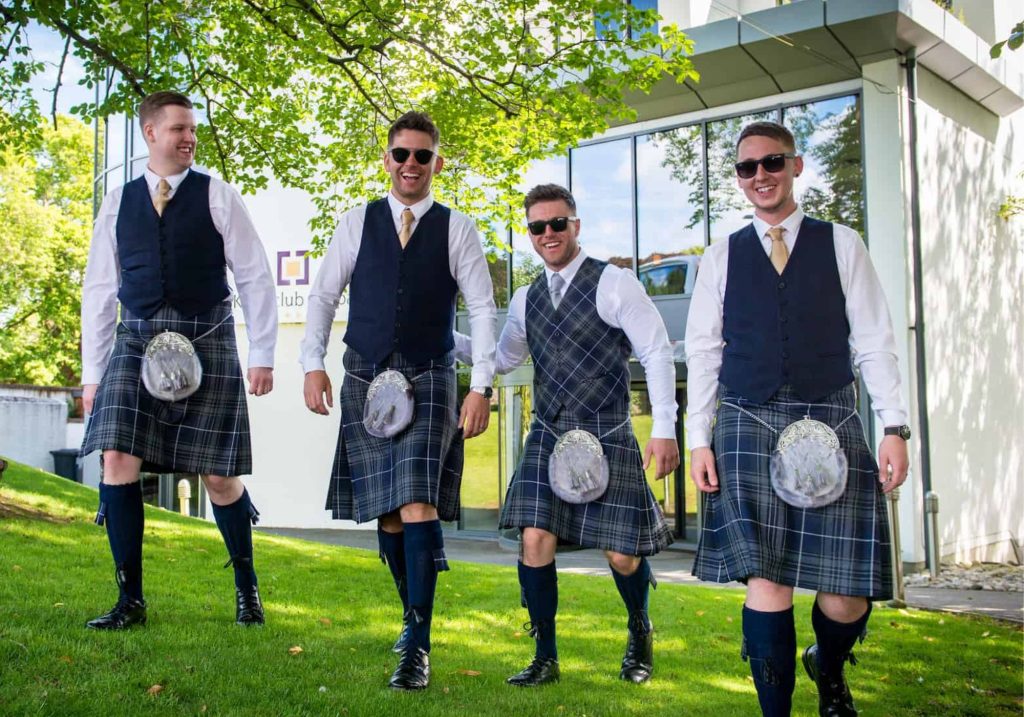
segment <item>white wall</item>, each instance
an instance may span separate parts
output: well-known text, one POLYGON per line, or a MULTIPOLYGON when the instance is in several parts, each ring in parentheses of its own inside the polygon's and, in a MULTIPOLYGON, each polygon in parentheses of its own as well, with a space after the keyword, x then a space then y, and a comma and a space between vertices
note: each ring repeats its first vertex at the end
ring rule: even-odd
MULTIPOLYGON (((304 324, 280 324, 279 329, 273 392, 260 398, 248 397, 253 451, 253 474, 245 479, 254 503, 261 513, 260 525, 270 527, 334 528, 356 527, 354 522, 333 520, 324 508, 340 420, 337 398, 341 383, 342 336, 346 326, 339 322, 334 325, 328 357, 328 373, 333 383, 336 406, 327 417, 312 413, 305 406, 302 395, 304 374, 298 362, 300 342, 305 328, 304 324)), ((237 328, 237 338, 243 367, 247 364, 248 345, 244 325, 237 328)), ((376 523, 368 523, 359 527, 371 527, 376 523)))
POLYGON ((1024 537, 1024 216, 1006 222, 996 216, 996 208, 1007 192, 1024 195, 1024 184, 1017 175, 1024 170, 1024 110, 1002 120, 924 69, 919 72, 918 118, 921 191, 923 268, 933 488, 940 496, 940 541, 943 557, 1002 560, 1014 558, 1010 540, 1024 537))
MULTIPOLYGON (((916 411, 913 326, 910 234, 909 175, 905 156, 906 130, 903 71, 896 59, 864 65, 864 77, 870 81, 863 84, 864 154, 866 198, 866 234, 870 253, 887 298, 897 341, 897 353, 902 381, 902 394, 909 411, 909 422, 915 434, 919 433, 916 411)), ((922 480, 915 467, 920 465, 919 442, 910 441, 911 470, 907 481, 899 490, 898 514, 900 530, 900 549, 903 562, 918 563, 925 561, 922 480)), ((873 416, 875 437, 882 437, 884 426, 873 416)))

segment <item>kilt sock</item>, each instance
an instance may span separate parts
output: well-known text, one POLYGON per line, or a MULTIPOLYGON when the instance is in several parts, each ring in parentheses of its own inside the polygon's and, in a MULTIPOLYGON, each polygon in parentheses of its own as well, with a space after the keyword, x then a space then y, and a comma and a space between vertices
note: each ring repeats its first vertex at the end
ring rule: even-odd
POLYGON ((140 480, 129 484, 113 485, 101 483, 99 487, 100 505, 96 520, 98 524, 105 525, 112 555, 119 575, 119 588, 121 597, 143 600, 142 579, 142 548, 144 525, 144 513, 140 480))
POLYGON ((866 613, 852 623, 840 623, 826 616, 815 601, 812 611, 812 623, 817 643, 817 658, 818 666, 822 673, 833 675, 842 670, 844 661, 848 658, 853 647, 858 639, 862 640, 866 634, 866 626, 872 610, 872 603, 868 600, 866 613))
POLYGON ((421 522, 404 524, 405 559, 407 568, 407 584, 409 607, 409 621, 414 643, 429 654, 432 615, 438 572, 449 569, 444 551, 442 528, 439 519, 421 522))
POLYGON ((743 643, 742 658, 749 661, 750 670, 755 684, 762 713, 766 717, 790 717, 795 680, 796 643, 793 608, 776 612, 760 612, 744 606, 742 615, 743 643))
POLYGON ((377 531, 380 557, 390 570, 403 606, 403 616, 408 611, 409 605, 406 570, 406 562, 404 532, 390 533, 378 527, 377 531))
POLYGON ((259 513, 251 502, 247 489, 243 488, 243 492, 239 499, 231 504, 222 506, 212 503, 214 517, 222 535, 230 557, 228 564, 233 566, 236 587, 240 589, 250 589, 257 586, 258 582, 253 566, 252 525, 257 522, 259 513))
POLYGON ((519 561, 518 566, 518 573, 531 622, 531 633, 536 641, 536 657, 558 659, 556 637, 556 617, 558 602, 557 574, 555 561, 540 567, 530 567, 519 561))
POLYGON ((621 574, 610 566, 616 586, 627 610, 631 630, 636 620, 638 627, 642 627, 645 632, 650 632, 651 624, 648 616, 649 590, 653 582, 649 562, 642 556, 639 565, 633 573, 627 576, 621 574))

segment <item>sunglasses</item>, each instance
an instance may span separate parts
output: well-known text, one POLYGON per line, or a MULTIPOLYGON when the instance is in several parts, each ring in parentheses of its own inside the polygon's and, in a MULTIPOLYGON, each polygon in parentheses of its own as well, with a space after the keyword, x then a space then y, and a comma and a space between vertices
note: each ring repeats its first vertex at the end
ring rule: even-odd
POLYGON ((749 179, 755 176, 758 165, 762 165, 767 173, 777 173, 783 171, 787 159, 797 157, 795 153, 769 154, 758 160, 747 160, 735 163, 735 169, 738 177, 744 179, 749 179))
POLYGON ((535 236, 539 236, 543 234, 548 225, 555 232, 565 231, 570 221, 576 221, 578 217, 557 217, 547 220, 536 220, 527 223, 527 227, 530 233, 535 236))
POLYGON ((394 161, 400 164, 405 163, 411 154, 414 156, 416 162, 421 165, 426 165, 430 163, 435 155, 432 150, 424 149, 411 150, 406 148, 395 147, 388 150, 394 161))

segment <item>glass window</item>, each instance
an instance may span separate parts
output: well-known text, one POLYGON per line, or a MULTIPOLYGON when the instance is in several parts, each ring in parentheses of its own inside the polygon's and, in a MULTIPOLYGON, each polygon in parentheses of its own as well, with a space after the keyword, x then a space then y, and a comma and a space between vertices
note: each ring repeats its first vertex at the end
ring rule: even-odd
MULTIPOLYGON (((542 270, 543 266, 536 254, 525 230, 525 215, 520 213, 520 221, 513 224, 512 241, 513 252, 512 259, 512 290, 530 284, 542 270)), ((564 156, 550 158, 534 163, 525 174, 520 188, 525 194, 534 186, 551 183, 567 187, 567 162, 564 156)))
POLYGON ((633 223, 631 138, 591 145, 571 151, 572 192, 577 204, 577 214, 581 220, 580 243, 590 257, 633 270, 633 223))
POLYGON ((122 115, 107 117, 105 165, 108 170, 116 166, 123 165, 127 151, 126 143, 127 139, 126 129, 126 118, 122 115))
POLYGON ((860 105, 856 96, 846 96, 785 108, 783 121, 794 134, 797 148, 804 160, 804 172, 794 181, 795 196, 805 212, 818 218, 851 226, 863 235, 864 227, 863 175, 861 136, 860 105))
MULTIPOLYGON (((631 0, 629 4, 640 10, 658 10, 658 0, 631 0)), ((631 36, 634 40, 641 34, 645 32, 658 32, 658 23, 652 25, 647 27, 637 27, 635 26, 631 28, 631 36)))
POLYGON ((725 238, 750 222, 753 212, 742 191, 738 188, 734 165, 736 161, 736 141, 743 127, 750 122, 762 120, 778 121, 778 111, 768 111, 711 122, 707 126, 707 154, 710 231, 710 241, 714 242, 725 238))
POLYGON ((130 155, 134 158, 147 157, 149 152, 145 139, 142 133, 141 126, 137 118, 133 118, 130 120, 133 131, 133 144, 130 155))
POLYGON ((638 274, 651 295, 682 293, 686 279, 687 265, 681 262, 671 269, 664 263, 666 258, 692 252, 704 246, 704 179, 703 140, 700 125, 636 137, 636 152, 638 253, 638 274))
POLYGON ((115 188, 124 185, 124 169, 123 165, 111 170, 107 173, 106 184, 106 191, 109 192, 115 188))

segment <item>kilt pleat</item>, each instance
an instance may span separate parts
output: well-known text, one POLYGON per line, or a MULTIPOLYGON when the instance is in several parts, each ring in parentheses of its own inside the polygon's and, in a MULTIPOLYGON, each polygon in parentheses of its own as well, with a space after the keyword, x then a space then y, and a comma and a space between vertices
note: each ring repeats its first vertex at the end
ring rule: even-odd
POLYGON ((500 528, 539 528, 557 535, 561 542, 588 548, 609 550, 629 555, 646 556, 658 553, 674 540, 647 482, 642 467, 641 454, 630 422, 615 428, 623 419, 598 416, 584 421, 561 416, 546 425, 535 418, 527 438, 521 461, 510 483, 499 521, 500 528), (560 499, 552 492, 548 479, 548 460, 560 435, 574 428, 581 428, 599 437, 610 468, 609 486, 604 496, 585 504, 571 504, 560 499))
POLYGON ((719 399, 743 408, 779 432, 791 423, 806 416, 824 422, 835 429, 850 464, 845 494, 828 506, 804 509, 790 506, 777 497, 770 484, 770 457, 779 436, 743 412, 721 402, 712 437, 720 488, 718 492, 704 495, 703 526, 693 571, 701 579, 720 583, 758 577, 789 586, 850 596, 865 596, 878 601, 892 597, 891 549, 886 498, 877 479, 879 468, 867 445, 859 415, 838 426, 855 410, 855 394, 852 384, 812 404, 802 400, 786 385, 770 401, 758 405, 720 387, 719 399))
POLYGON ((355 350, 347 349, 342 360, 346 373, 340 392, 341 423, 326 503, 334 518, 364 522, 394 511, 409 503, 427 503, 436 506, 441 520, 452 521, 458 518, 460 505, 459 496, 464 455, 461 431, 458 426, 456 381, 453 359, 450 353, 426 363, 411 364, 399 352, 392 353, 383 364, 375 365, 366 361, 355 350), (401 433, 389 439, 373 437, 363 427, 363 410, 370 381, 378 374, 389 369, 401 371, 414 387, 415 411, 412 423, 401 433))
POLYGON ((177 472, 235 476, 251 473, 252 467, 249 420, 243 376, 238 357, 230 302, 224 302, 194 317, 186 318, 170 306, 164 305, 149 319, 138 318, 123 306, 110 360, 99 385, 81 450, 83 456, 97 450, 116 450, 142 458, 142 471, 164 473, 177 472), (146 343, 156 334, 166 330, 175 331, 193 340, 211 329, 211 333, 195 341, 194 345, 203 367, 202 381, 197 391, 187 398, 173 403, 152 397, 141 382, 141 366, 146 343))

